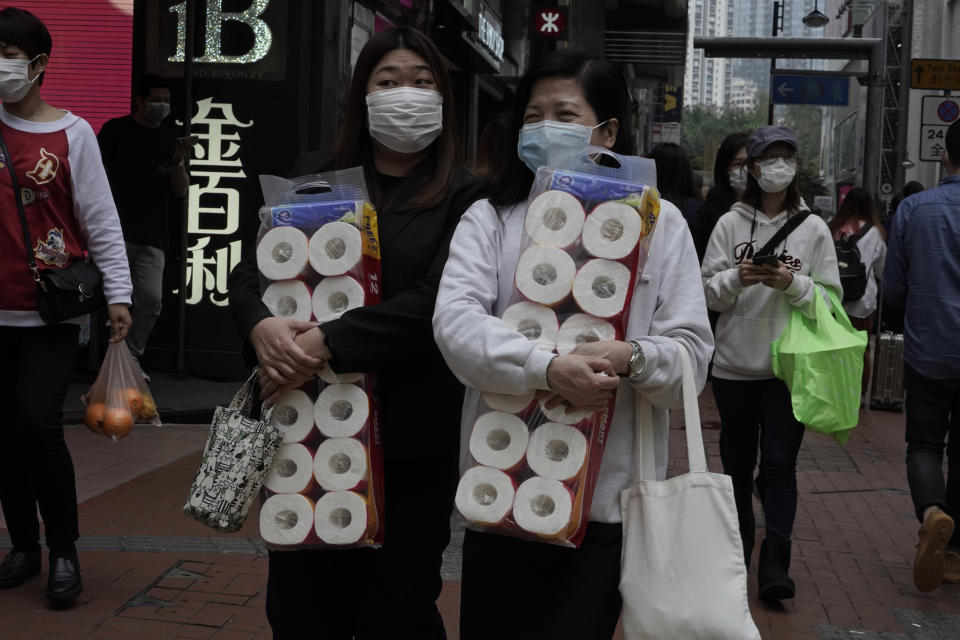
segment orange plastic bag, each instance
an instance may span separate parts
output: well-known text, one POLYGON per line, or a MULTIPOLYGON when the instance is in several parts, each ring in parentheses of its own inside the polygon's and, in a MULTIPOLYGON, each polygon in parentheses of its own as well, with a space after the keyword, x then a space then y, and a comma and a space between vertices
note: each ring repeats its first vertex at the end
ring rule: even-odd
POLYGON ((97 378, 83 399, 86 406, 85 421, 88 428, 95 433, 107 436, 115 441, 128 435, 135 422, 149 423, 157 426, 161 425, 156 403, 144 379, 139 366, 131 354, 125 341, 109 344, 97 378))

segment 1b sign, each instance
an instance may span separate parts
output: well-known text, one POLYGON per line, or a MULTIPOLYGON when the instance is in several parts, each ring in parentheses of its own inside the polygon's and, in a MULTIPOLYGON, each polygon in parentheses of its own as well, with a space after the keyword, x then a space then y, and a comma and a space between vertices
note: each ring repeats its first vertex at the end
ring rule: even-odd
POLYGON ((948 126, 960 118, 960 103, 951 97, 935 95, 922 96, 922 110, 920 152, 919 156, 921 161, 939 161, 944 147, 944 140, 948 126))

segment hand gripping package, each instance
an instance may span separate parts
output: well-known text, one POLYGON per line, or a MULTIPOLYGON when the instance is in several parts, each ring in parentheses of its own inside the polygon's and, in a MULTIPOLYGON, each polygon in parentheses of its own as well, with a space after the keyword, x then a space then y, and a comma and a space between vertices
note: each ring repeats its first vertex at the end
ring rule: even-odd
MULTIPOLYGON (((591 147, 591 153, 558 160, 538 169, 530 195, 524 224, 525 234, 515 274, 515 290, 501 319, 541 348, 562 355, 570 354, 583 342, 622 340, 633 291, 645 263, 659 213, 659 199, 652 160, 620 156, 591 147), (591 159, 601 153, 620 167, 604 167, 591 159)), ((546 406, 549 396, 518 388, 515 395, 483 393, 469 442, 470 468, 461 476, 455 504, 471 528, 567 546, 578 546, 583 538, 615 398, 600 412, 546 406)))
MULTIPOLYGON (((271 421, 283 432, 283 443, 265 479, 260 514, 260 534, 273 549, 322 548, 380 546, 384 538, 382 457, 379 418, 373 374, 336 372, 326 365, 317 379, 283 393, 274 406, 271 421)), ((290 180, 269 176, 261 176, 265 205, 261 210, 261 228, 257 249, 263 302, 275 316, 325 323, 356 307, 380 302, 380 257, 376 211, 369 202, 362 169, 356 168, 290 180)))

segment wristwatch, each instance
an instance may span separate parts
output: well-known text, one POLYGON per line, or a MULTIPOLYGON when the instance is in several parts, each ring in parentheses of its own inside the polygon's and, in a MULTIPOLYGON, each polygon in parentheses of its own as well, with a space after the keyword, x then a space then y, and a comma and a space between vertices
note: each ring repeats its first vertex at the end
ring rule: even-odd
POLYGON ((646 358, 640 345, 637 341, 633 340, 628 341, 632 348, 632 353, 628 361, 627 366, 626 377, 630 378, 634 378, 640 375, 644 370, 646 363, 646 358))

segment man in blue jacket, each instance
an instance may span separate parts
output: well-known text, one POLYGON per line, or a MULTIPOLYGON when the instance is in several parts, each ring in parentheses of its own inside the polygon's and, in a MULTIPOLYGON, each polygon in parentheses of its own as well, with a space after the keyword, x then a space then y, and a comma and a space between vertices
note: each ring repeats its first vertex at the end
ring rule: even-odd
POLYGON ((922 523, 914 566, 914 579, 918 590, 926 592, 936 589, 942 581, 960 581, 960 532, 954 526, 960 514, 960 120, 948 127, 941 161, 947 174, 936 188, 926 190, 904 199, 897 210, 889 240, 883 279, 884 298, 905 310, 904 349, 905 370, 907 464, 908 480, 917 516, 922 523), (945 483, 942 464, 945 446, 948 458, 948 477, 945 483))

